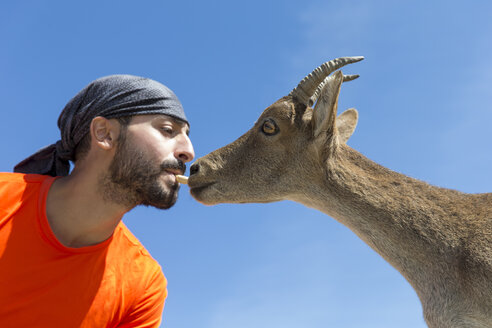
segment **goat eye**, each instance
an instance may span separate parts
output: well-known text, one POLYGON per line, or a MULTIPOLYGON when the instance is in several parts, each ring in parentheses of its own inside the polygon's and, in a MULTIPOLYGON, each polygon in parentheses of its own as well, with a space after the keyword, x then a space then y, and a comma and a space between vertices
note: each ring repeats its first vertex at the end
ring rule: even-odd
POLYGON ((268 135, 273 135, 277 133, 278 132, 278 128, 275 122, 274 121, 270 119, 271 120, 266 120, 263 124, 262 129, 263 133, 264 133, 268 135))

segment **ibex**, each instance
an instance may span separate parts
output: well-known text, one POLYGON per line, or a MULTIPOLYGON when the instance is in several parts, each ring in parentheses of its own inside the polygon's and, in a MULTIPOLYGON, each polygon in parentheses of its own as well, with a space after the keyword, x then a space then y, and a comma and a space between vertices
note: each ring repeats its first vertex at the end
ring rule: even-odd
POLYGON ((492 194, 466 194, 453 190, 436 187, 390 170, 375 163, 345 144, 357 125, 358 114, 355 109, 349 109, 337 117, 337 102, 342 82, 353 79, 358 76, 344 76, 338 69, 347 64, 359 61, 364 57, 344 57, 325 63, 306 76, 290 94, 280 99, 263 112, 253 127, 236 141, 197 160, 190 168, 189 186, 193 197, 204 204, 264 202, 291 200, 322 211, 348 227, 400 272, 417 292, 423 307, 424 317, 429 327, 436 328, 469 327, 492 327, 492 194))

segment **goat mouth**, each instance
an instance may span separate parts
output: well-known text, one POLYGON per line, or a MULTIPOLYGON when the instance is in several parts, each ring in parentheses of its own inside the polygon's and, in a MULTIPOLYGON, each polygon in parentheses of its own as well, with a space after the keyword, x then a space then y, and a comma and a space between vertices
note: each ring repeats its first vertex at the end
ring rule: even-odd
POLYGON ((206 182, 197 184, 193 183, 193 185, 190 185, 190 192, 192 195, 192 196, 196 197, 206 189, 216 183, 217 182, 213 181, 211 182, 206 182))

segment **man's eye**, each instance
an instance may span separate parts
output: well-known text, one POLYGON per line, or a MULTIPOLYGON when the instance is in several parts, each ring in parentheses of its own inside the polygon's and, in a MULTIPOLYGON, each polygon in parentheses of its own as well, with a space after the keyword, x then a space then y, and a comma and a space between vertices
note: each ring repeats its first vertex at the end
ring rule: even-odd
POLYGON ((166 133, 171 134, 173 133, 173 129, 170 127, 169 127, 165 126, 167 127, 163 127, 162 126, 161 131, 166 133))

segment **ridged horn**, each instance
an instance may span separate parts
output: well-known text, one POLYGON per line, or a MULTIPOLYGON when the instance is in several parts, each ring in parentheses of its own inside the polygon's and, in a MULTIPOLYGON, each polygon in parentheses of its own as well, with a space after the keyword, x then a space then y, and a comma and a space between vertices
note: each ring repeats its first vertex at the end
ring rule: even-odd
MULTIPOLYGON (((313 96, 318 88, 319 85, 324 81, 326 77, 336 70, 348 64, 354 63, 360 61, 364 59, 361 55, 356 57, 341 57, 324 63, 315 69, 300 82, 297 87, 292 90, 289 95, 294 97, 298 99, 301 103, 311 106, 310 101, 313 96)), ((351 80, 353 76, 348 76, 347 81, 351 80)), ((345 76, 344 79, 345 82, 345 76)))
MULTIPOLYGON (((327 76, 319 85, 316 90, 314 94, 310 98, 308 102, 308 106, 312 107, 317 100, 323 88, 327 82, 329 78, 329 76, 327 76)), ((361 75, 356 74, 354 75, 343 75, 343 82, 346 82, 351 81, 358 78, 361 75)))

